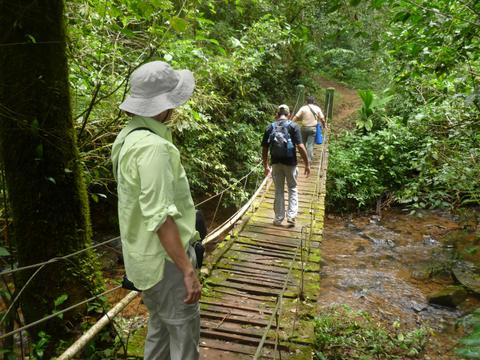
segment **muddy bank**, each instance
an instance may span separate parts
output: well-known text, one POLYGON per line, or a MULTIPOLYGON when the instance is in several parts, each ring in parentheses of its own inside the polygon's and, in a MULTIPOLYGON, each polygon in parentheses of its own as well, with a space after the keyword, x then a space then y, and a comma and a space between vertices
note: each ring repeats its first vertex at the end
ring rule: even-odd
POLYGON ((426 326, 432 329, 432 335, 425 359, 457 359, 453 350, 457 341, 463 334, 461 329, 456 326, 457 320, 480 305, 478 296, 470 289, 459 286, 460 290, 448 294, 446 303, 439 294, 454 285, 458 286, 459 282, 454 270, 468 268, 472 271, 465 276, 475 285, 476 277, 474 266, 479 264, 480 257, 476 251, 479 229, 475 221, 441 212, 424 212, 414 215, 392 210, 384 214, 381 219, 375 216, 362 216, 351 218, 327 216, 322 251, 323 259, 321 289, 318 302, 323 306, 335 304, 346 304, 353 308, 367 311, 377 318, 390 323, 398 321, 408 328, 426 326))

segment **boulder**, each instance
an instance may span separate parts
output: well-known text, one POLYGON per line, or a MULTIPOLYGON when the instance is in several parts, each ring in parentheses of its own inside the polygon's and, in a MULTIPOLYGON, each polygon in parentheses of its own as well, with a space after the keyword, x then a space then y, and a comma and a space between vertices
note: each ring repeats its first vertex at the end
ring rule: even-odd
POLYGON ((454 308, 462 303, 466 299, 467 295, 467 291, 464 287, 460 286, 453 286, 453 285, 445 288, 440 291, 434 293, 427 296, 428 302, 431 304, 444 306, 454 308))
POLYGON ((453 266, 452 271, 458 282, 460 282, 464 286, 477 294, 480 294, 480 275, 478 274, 478 270, 475 265, 467 262, 458 262, 453 266))

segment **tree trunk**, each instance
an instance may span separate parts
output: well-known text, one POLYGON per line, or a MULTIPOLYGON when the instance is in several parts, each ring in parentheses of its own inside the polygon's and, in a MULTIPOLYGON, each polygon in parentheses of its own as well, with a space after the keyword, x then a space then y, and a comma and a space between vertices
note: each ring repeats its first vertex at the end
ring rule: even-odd
MULTIPOLYGON (((91 243, 88 201, 76 144, 75 133, 71 114, 63 12, 64 0, 0 0, 0 107, 0 150, 4 164, 14 228, 14 236, 19 266, 36 263, 84 248, 91 243)), ((90 252, 69 259, 47 265, 28 286, 20 298, 22 311, 27 324, 55 311, 54 300, 63 294, 68 294, 68 299, 57 310, 85 299, 98 291, 102 284, 94 254, 90 252)), ((83 309, 65 313, 65 318, 51 320, 35 328, 32 333, 35 339, 41 329, 52 337, 46 355, 51 354, 60 339, 68 339, 72 334, 72 324, 76 324, 83 309)), ((20 278, 22 284, 32 275, 33 271, 23 271, 20 278)))

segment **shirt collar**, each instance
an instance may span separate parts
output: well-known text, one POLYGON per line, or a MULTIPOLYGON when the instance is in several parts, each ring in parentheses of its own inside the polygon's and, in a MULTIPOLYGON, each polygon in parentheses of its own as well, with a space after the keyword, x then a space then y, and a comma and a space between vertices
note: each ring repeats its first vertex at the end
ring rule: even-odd
POLYGON ((163 123, 151 118, 142 116, 134 115, 128 123, 123 132, 124 132, 125 136, 131 131, 136 128, 145 127, 149 129, 159 136, 172 143, 172 134, 170 129, 163 123))
POLYGON ((144 117, 135 115, 130 120, 126 126, 120 132, 117 137, 112 146, 112 152, 111 156, 113 164, 114 175, 116 178, 117 166, 121 149, 125 140, 125 139, 132 130, 142 127, 147 128, 157 135, 170 142, 172 142, 172 134, 170 129, 164 124, 158 121, 148 117, 144 117))

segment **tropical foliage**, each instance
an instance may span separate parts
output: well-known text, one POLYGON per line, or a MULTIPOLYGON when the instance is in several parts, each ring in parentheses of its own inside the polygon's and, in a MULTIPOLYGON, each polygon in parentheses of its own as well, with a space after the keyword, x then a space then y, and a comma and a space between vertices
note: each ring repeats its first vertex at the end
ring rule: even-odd
POLYGON ((422 328, 411 331, 405 331, 400 328, 400 322, 395 322, 389 326, 383 325, 364 311, 355 311, 347 306, 334 306, 323 310, 315 320, 314 360, 337 359, 395 359, 418 358, 421 354, 428 338, 428 329, 422 328))
MULTIPOLYGON (((124 1, 113 4, 97 1, 77 0, 67 3, 70 35, 71 80, 75 95, 75 110, 86 175, 93 201, 108 202, 113 189, 109 158, 109 147, 115 134, 127 119, 119 113, 117 106, 125 95, 128 85, 126 80, 133 69, 146 61, 158 59, 171 63, 174 67, 192 69, 196 77, 196 90, 192 101, 176 113, 173 124, 175 140, 184 156, 184 162, 195 197, 200 200, 220 191, 250 171, 259 161, 259 140, 265 126, 271 120, 276 104, 292 100, 295 95, 295 84, 306 81, 312 85, 308 91, 314 91, 316 86, 310 78, 302 75, 314 69, 315 60, 297 50, 308 49, 313 54, 315 49, 311 41, 312 36, 298 17, 289 18, 286 14, 297 5, 301 12, 312 16, 313 5, 306 6, 303 2, 282 2, 276 6, 267 1, 219 2, 124 1)), ((241 184, 225 195, 227 203, 239 203, 245 196, 241 184)))
MULTIPOLYGON (((376 52, 383 60, 375 62, 383 66, 369 69, 379 73, 391 82, 377 82, 359 92, 363 102, 357 121, 358 130, 334 141, 330 164, 329 189, 330 203, 337 206, 342 202, 344 209, 369 206, 385 197, 413 207, 454 207, 478 204, 480 200, 479 132, 480 128, 480 43, 479 38, 480 6, 477 2, 422 1, 374 1, 360 4, 359 12, 369 5, 371 22, 376 18, 375 13, 381 11, 384 15, 382 21, 385 30, 382 37, 372 34, 371 45, 378 41, 383 52, 376 52)), ((336 13, 343 14, 342 3, 336 2, 336 13)), ((352 11, 350 7, 344 12, 348 14, 352 11)), ((352 50, 360 53, 361 48, 352 50)), ((345 79, 354 82, 355 78, 345 79)))

